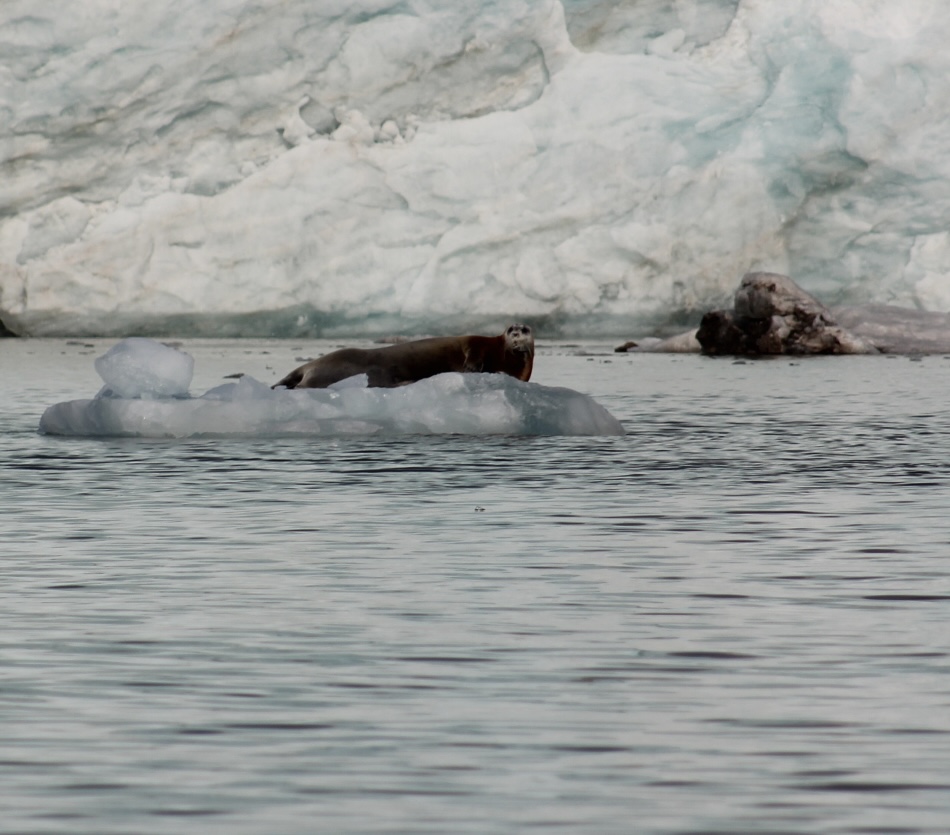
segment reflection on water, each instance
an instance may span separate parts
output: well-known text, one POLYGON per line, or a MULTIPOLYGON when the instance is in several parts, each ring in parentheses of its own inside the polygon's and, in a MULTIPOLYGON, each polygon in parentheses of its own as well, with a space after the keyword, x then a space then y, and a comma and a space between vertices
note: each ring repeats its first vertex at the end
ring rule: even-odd
POLYGON ((0 447, 3 549, 0 597, 0 796, 9 832, 506 832, 557 827, 576 832, 945 832, 950 818, 950 521, 950 433, 944 413, 950 361, 871 358, 738 364, 722 361, 549 348, 539 356, 540 381, 591 393, 622 420, 629 435, 615 438, 410 438, 156 442, 53 439, 34 433, 43 405, 89 390, 88 382, 49 379, 50 359, 19 347, 18 367, 37 365, 29 391, 3 371, 0 447))

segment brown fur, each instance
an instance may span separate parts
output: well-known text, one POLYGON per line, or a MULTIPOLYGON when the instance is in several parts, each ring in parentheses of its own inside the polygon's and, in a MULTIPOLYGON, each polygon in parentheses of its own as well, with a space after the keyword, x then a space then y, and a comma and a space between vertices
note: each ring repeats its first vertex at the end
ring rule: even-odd
POLYGON ((332 352, 297 368, 274 385, 290 388, 323 388, 355 375, 367 373, 369 387, 393 387, 407 384, 445 372, 466 372, 505 373, 523 381, 529 381, 533 369, 534 341, 530 327, 519 324, 509 327, 504 334, 492 337, 474 336, 440 337, 411 341, 374 349, 346 348, 332 352))

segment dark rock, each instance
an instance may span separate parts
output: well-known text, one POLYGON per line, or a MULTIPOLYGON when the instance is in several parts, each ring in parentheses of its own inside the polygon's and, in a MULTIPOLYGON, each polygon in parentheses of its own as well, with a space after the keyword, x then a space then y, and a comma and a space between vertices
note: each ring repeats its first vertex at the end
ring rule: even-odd
POLYGON ((735 314, 728 310, 717 310, 706 313, 702 319, 696 337, 700 344, 704 353, 716 355, 721 354, 739 355, 749 353, 749 339, 744 330, 737 324, 735 314))
POLYGON ((876 353, 877 349, 873 344, 839 325, 829 310, 786 276, 774 273, 756 272, 747 274, 742 280, 734 298, 734 310, 713 310, 704 316, 696 335, 703 352, 710 355, 835 354, 853 354, 876 353))

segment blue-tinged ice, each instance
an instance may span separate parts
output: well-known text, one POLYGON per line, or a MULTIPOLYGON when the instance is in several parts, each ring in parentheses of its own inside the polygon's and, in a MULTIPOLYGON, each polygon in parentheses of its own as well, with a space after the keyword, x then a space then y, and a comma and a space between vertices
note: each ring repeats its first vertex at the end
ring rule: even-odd
POLYGON ((828 306, 880 304, 950 313, 950 4, 936 0, 373 0, 86 0, 0 1, 0 325, 21 336, 164 334, 216 337, 317 337, 490 332, 521 320, 546 333, 627 337, 689 320, 721 306, 747 271, 782 272, 828 306))
POLYGON ((190 396, 182 387, 187 367, 190 382, 191 357, 148 339, 123 340, 95 364, 107 384, 95 398, 58 403, 48 408, 41 418, 39 432, 53 435, 105 437, 181 438, 199 436, 328 436, 382 434, 551 435, 623 435, 621 423, 591 397, 573 390, 522 382, 503 374, 442 374, 401 388, 367 388, 364 374, 327 389, 275 390, 250 376, 212 388, 200 396, 190 396))

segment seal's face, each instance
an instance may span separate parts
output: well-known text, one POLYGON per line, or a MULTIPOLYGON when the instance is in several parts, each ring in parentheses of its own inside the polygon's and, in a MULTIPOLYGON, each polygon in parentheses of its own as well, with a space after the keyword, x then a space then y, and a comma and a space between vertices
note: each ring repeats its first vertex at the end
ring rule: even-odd
POLYGON ((534 339, 532 331, 530 327, 524 324, 518 324, 510 325, 506 330, 504 335, 507 349, 514 352, 525 353, 533 353, 534 349, 534 339))

